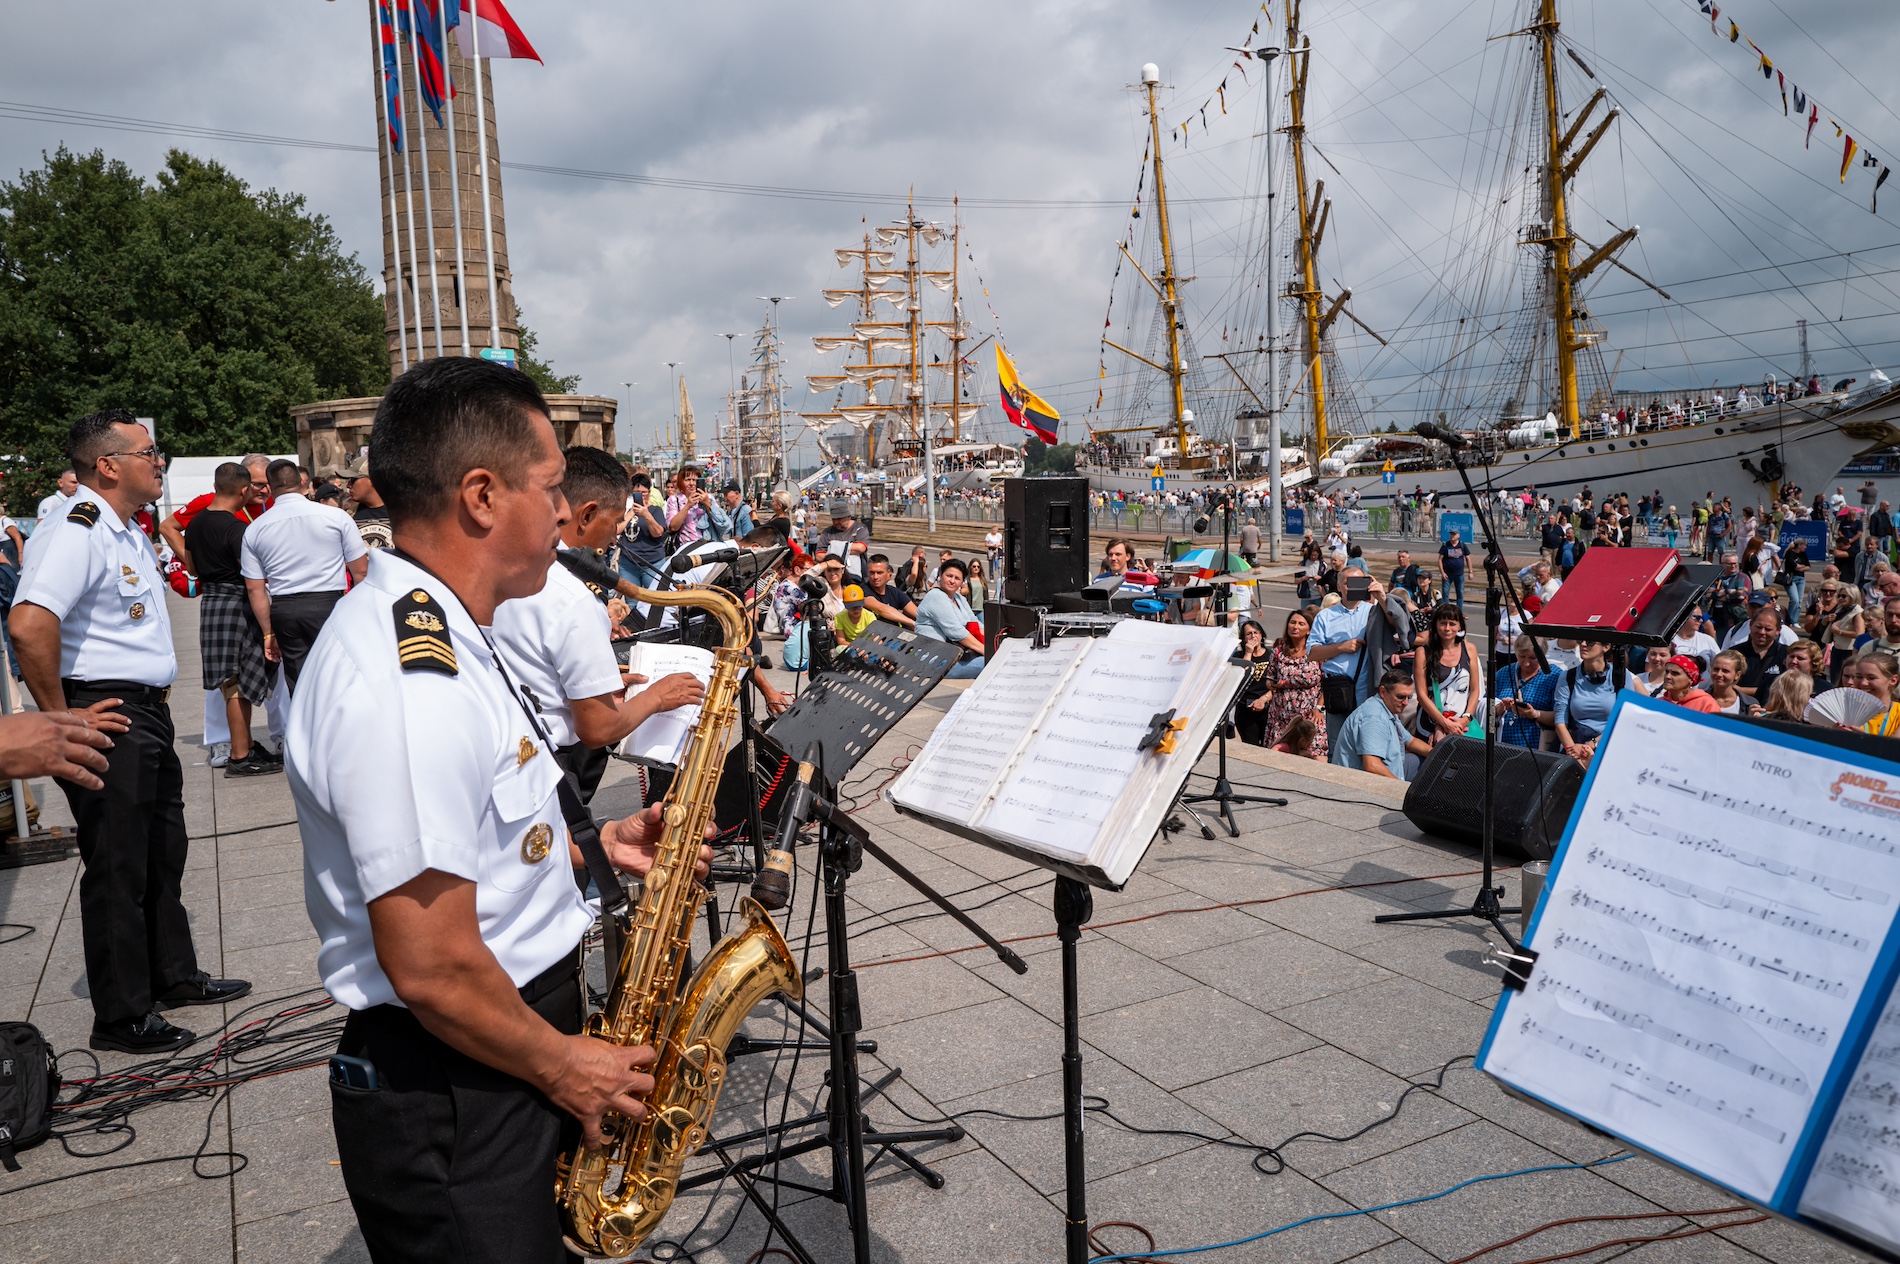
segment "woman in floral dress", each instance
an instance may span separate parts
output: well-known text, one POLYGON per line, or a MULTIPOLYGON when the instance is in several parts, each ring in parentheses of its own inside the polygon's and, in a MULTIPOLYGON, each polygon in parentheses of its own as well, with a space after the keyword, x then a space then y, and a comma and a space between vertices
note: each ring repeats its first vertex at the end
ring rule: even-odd
POLYGON ((1283 634, 1270 648, 1267 658, 1271 694, 1266 711, 1265 745, 1274 746, 1294 720, 1303 716, 1314 721, 1318 729, 1310 754, 1311 758, 1325 763, 1329 754, 1325 727, 1321 686, 1322 670, 1320 664, 1308 657, 1307 646, 1310 622, 1303 613, 1296 611, 1288 614, 1283 634))

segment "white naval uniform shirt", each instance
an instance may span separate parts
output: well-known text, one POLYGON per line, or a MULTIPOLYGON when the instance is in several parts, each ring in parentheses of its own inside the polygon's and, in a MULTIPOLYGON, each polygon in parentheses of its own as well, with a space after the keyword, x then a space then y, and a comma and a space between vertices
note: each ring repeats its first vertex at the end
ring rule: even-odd
POLYGON ((280 494, 268 510, 256 518, 243 532, 239 569, 245 579, 265 580, 271 598, 307 593, 340 592, 347 588, 345 564, 364 556, 368 550, 353 520, 341 509, 313 502, 299 493, 280 494))
POLYGON ((574 949, 593 917, 572 878, 565 827, 555 793, 562 772, 498 669, 486 638, 446 584, 385 549, 371 555, 366 579, 338 602, 307 660, 291 708, 285 742, 286 768, 304 843, 306 908, 320 939, 319 973, 330 995, 351 1010, 400 1001, 376 960, 367 903, 431 869, 474 881, 481 937, 515 985, 523 986, 574 949), (455 675, 399 662, 395 607, 418 592, 428 594, 454 654, 455 675), (538 838, 548 844, 535 860, 528 845, 538 838))
POLYGON ((82 486, 64 512, 39 524, 27 551, 13 604, 32 603, 50 611, 60 619, 60 677, 90 681, 122 681, 162 688, 175 682, 177 667, 163 585, 152 544, 135 523, 122 521, 104 498, 82 486), (83 520, 97 510, 92 526, 83 520))
POLYGON ((605 608, 586 585, 558 561, 552 564, 540 593, 503 602, 496 610, 491 634, 518 686, 528 688, 557 749, 579 741, 569 701, 620 693, 624 690, 611 639, 611 625, 605 608))

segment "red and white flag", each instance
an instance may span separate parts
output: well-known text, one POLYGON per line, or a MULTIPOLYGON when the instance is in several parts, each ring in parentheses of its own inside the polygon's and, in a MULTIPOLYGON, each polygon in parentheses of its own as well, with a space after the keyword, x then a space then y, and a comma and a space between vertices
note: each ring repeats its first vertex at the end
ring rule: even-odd
POLYGON ((543 61, 523 34, 501 0, 459 0, 460 10, 468 18, 454 27, 458 46, 464 57, 480 56, 492 59, 525 59, 543 61), (472 34, 475 49, 469 48, 472 34))

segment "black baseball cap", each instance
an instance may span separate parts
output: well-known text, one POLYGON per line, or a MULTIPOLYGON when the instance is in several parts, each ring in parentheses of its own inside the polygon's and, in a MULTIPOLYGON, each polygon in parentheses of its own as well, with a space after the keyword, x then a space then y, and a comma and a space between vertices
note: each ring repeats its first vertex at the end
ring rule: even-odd
POLYGON ((738 492, 743 493, 743 488, 740 482, 734 479, 728 479, 722 487, 722 492, 738 492))

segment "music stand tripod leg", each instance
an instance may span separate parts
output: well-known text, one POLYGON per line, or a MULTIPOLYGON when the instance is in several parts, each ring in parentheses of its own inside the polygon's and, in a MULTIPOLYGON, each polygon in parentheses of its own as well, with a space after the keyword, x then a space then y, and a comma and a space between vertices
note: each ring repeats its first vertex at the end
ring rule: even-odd
MULTIPOLYGON (((1190 814, 1195 815, 1186 805, 1198 803, 1215 803, 1231 837, 1238 837, 1240 833, 1232 808, 1235 803, 1287 806, 1287 798, 1236 794, 1228 775, 1227 762, 1227 726, 1229 721, 1224 720, 1215 728, 1218 753, 1218 769, 1213 790, 1206 794, 1181 794, 1179 801, 1190 814)), ((1210 839, 1215 836, 1196 815, 1195 820, 1200 823, 1205 837, 1210 839)))
MULTIPOLYGON (((1514 952, 1521 946, 1502 921, 1502 916, 1520 913, 1521 909, 1502 907, 1503 886, 1495 884, 1496 760, 1498 718, 1495 706, 1486 698, 1484 793, 1481 844, 1482 886, 1471 907, 1460 910, 1427 911, 1379 915, 1372 920, 1378 924, 1471 917, 1491 924, 1514 952)), ((1503 597, 1500 575, 1507 566, 1484 504, 1474 489, 1457 447, 1450 451, 1484 540, 1487 583, 1485 648, 1479 656, 1487 682, 1490 678, 1489 663, 1490 647, 1496 644, 1503 597)))
POLYGON ((1092 892, 1086 884, 1061 874, 1056 879, 1053 898, 1062 962, 1064 1051, 1062 1056, 1066 1210, 1066 1264, 1086 1264, 1090 1256, 1086 1188, 1082 1062, 1080 1048, 1079 981, 1077 947, 1082 927, 1093 916, 1092 892))

